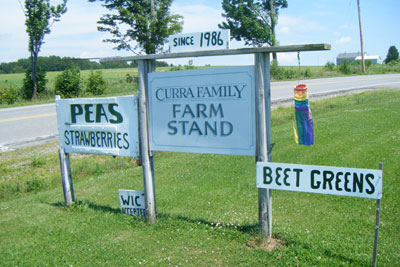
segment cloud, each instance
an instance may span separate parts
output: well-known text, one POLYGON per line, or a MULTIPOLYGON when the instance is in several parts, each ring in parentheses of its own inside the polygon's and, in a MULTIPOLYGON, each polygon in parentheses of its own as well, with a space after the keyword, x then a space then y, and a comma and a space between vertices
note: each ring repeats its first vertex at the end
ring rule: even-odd
POLYGON ((283 27, 278 27, 277 33, 281 34, 285 34, 290 32, 290 28, 287 26, 281 26, 283 27))
POLYGON ((326 30, 326 28, 320 24, 320 22, 310 20, 302 18, 303 17, 297 17, 285 15, 281 15, 278 20, 278 25, 282 27, 289 27, 290 25, 291 30, 296 31, 302 31, 306 30, 308 32, 312 31, 316 31, 318 32, 326 30))
POLYGON ((204 5, 199 4, 195 5, 191 4, 183 5, 172 4, 171 9, 172 13, 182 15, 184 19, 183 33, 199 32, 199 25, 201 25, 201 31, 205 31, 218 29, 218 24, 223 22, 225 20, 222 16, 222 9, 204 5))
POLYGON ((351 37, 346 36, 345 38, 344 36, 339 39, 335 41, 337 42, 335 43, 340 44, 350 43, 352 41, 351 37))
POLYGON ((288 53, 278 53, 278 60, 279 64, 289 64, 294 65, 296 64, 298 60, 297 57, 297 53, 295 52, 290 52, 288 53))

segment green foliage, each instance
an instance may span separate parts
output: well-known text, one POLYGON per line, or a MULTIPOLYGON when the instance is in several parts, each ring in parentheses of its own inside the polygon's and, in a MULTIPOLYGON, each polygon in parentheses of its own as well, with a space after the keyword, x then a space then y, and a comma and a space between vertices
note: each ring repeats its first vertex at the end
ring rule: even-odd
POLYGON ((129 83, 133 83, 137 80, 135 76, 134 78, 134 76, 130 74, 126 74, 126 82, 129 83))
MULTIPOLYGON (((299 72, 293 67, 287 67, 285 68, 278 65, 277 61, 273 60, 275 61, 272 61, 270 72, 271 78, 277 80, 290 80, 295 78, 299 78, 299 72)), ((311 73, 307 73, 310 75, 311 75, 311 73)))
POLYGON ((97 72, 90 71, 90 73, 88 78, 86 81, 86 91, 91 94, 94 95, 102 95, 104 92, 106 88, 107 84, 104 78, 103 77, 102 71, 95 71, 97 72))
POLYGON ((399 53, 396 47, 395 46, 391 46, 388 51, 388 53, 385 60, 384 61, 385 64, 387 64, 393 61, 396 62, 400 61, 399 60, 399 53))
POLYGON ((273 12, 271 12, 271 0, 223 0, 222 5, 224 12, 223 16, 227 20, 218 26, 223 29, 230 29, 232 39, 234 38, 239 41, 244 40, 246 45, 255 45, 259 46, 266 44, 272 46, 276 45, 275 32, 275 26, 277 23, 279 8, 285 8, 289 5, 286 0, 273 0, 273 12))
POLYGON ((51 6, 49 0, 25 0, 25 11, 26 19, 25 23, 26 27, 26 31, 29 36, 29 51, 33 54, 38 54, 43 43, 44 36, 50 33, 50 27, 55 21, 59 21, 61 15, 67 11, 66 6, 66 0, 64 0, 62 4, 55 6, 51 6))
POLYGON ((339 71, 346 75, 351 74, 352 72, 352 71, 350 67, 350 63, 346 60, 345 59, 344 63, 339 65, 338 67, 339 71))
POLYGON ((112 34, 114 38, 104 40, 106 41, 115 44, 117 49, 129 50, 136 53, 137 48, 131 45, 136 42, 140 47, 139 51, 148 54, 153 54, 160 51, 169 35, 182 31, 183 22, 181 21, 183 17, 179 15, 170 15, 170 7, 173 0, 162 0, 154 1, 154 7, 151 6, 152 1, 134 0, 89 0, 89 2, 99 1, 104 2, 103 6, 107 8, 111 14, 106 14, 100 18, 98 30, 112 34))
POLYGON ((44 35, 51 33, 50 28, 53 23, 60 20, 61 15, 67 11, 66 6, 66 0, 65 0, 60 4, 56 6, 51 6, 49 0, 25 0, 25 14, 26 18, 25 23, 26 27, 26 31, 29 37, 29 42, 28 49, 31 55, 32 69, 32 81, 33 85, 32 98, 36 97, 37 89, 37 61, 39 52, 44 41, 44 35))
POLYGON ((335 68, 335 63, 328 61, 325 65, 325 69, 329 71, 333 71, 335 68))
POLYGON ((179 65, 172 66, 168 69, 171 71, 176 71, 185 70, 196 69, 197 67, 193 65, 193 61, 189 59, 188 64, 187 64, 183 66, 179 65))
POLYGON ((60 95, 65 98, 68 98, 75 97, 79 96, 82 90, 81 85, 80 70, 77 68, 70 68, 72 69, 67 69, 57 76, 55 80, 55 90, 56 94, 60 95))
MULTIPOLYGON (((25 76, 23 80, 23 85, 21 90, 22 98, 28 100, 32 98, 34 89, 33 90, 32 69, 30 68, 25 72, 25 76)), ((46 85, 48 80, 46 78, 46 73, 42 68, 38 68, 37 71, 37 76, 36 80, 37 84, 37 93, 39 96, 44 94, 46 90, 46 85)))
POLYGON ((312 73, 310 69, 308 68, 307 68, 304 73, 304 77, 308 78, 312 77, 312 73))
MULTIPOLYGON (((69 68, 77 67, 81 70, 107 69, 126 68, 137 68, 137 62, 135 61, 130 62, 130 64, 124 61, 106 62, 95 62, 84 59, 74 58, 68 57, 48 56, 50 57, 38 57, 37 63, 43 70, 48 72, 53 71, 62 71, 69 68)), ((15 62, 3 63, 0 64, 0 74, 15 73, 22 73, 32 67, 30 58, 26 59, 20 59, 15 62)), ((159 60, 155 62, 157 67, 168 67, 168 63, 159 60)))
POLYGON ((7 83, 2 83, 4 84, 0 84, 0 104, 5 103, 10 104, 14 104, 17 100, 18 96, 18 92, 17 91, 12 85, 8 85, 7 83))

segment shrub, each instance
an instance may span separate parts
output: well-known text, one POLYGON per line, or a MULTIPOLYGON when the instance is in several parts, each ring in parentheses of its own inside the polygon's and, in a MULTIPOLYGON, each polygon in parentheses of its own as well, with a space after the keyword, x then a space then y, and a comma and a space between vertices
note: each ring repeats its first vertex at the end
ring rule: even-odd
POLYGON ((179 71, 183 69, 181 65, 177 65, 179 66, 172 66, 170 69, 170 71, 179 71))
POLYGON ((332 62, 328 61, 325 65, 325 69, 327 69, 329 71, 333 71, 335 67, 335 64, 332 62))
POLYGON ((15 103, 18 97, 18 93, 16 89, 11 85, 7 87, 6 83, 3 84, 5 85, 1 85, 0 88, 0 104, 3 103, 11 104, 15 103))
POLYGON ((304 76, 308 78, 312 77, 312 73, 310 69, 307 68, 304 73, 304 76))
MULTIPOLYGON (((23 99, 31 99, 33 95, 33 85, 32 74, 32 70, 30 67, 25 73, 25 77, 23 80, 23 86, 21 91, 23 99)), ((47 84, 46 74, 45 70, 41 68, 37 68, 37 93, 36 91, 37 96, 39 96, 45 93, 46 89, 46 82, 47 84)))
POLYGON ((132 83, 137 82, 137 78, 130 74, 126 74, 126 82, 128 83, 132 83))
POLYGON ((78 68, 74 67, 65 70, 55 78, 55 90, 56 94, 61 95, 61 96, 66 98, 77 97, 81 92, 81 86, 80 71, 78 68))
POLYGON ((86 91, 94 95, 99 95, 103 94, 106 88, 106 82, 103 77, 101 71, 95 71, 97 72, 90 71, 89 77, 88 78, 86 82, 86 91))
POLYGON ((279 66, 278 65, 277 61, 273 60, 270 69, 270 73, 271 77, 277 80, 278 80, 282 79, 283 73, 283 72, 279 66))
POLYGON ((349 62, 346 60, 345 59, 344 63, 339 65, 339 67, 338 67, 340 72, 342 72, 342 73, 347 75, 352 73, 352 70, 351 70, 349 62))

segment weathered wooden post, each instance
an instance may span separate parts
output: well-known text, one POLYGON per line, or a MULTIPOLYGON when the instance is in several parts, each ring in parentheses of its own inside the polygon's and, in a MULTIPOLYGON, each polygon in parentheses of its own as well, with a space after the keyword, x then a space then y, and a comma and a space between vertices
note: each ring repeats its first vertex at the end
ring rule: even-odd
MULTIPOLYGON (((375 267, 376 267, 377 259, 378 240, 379 236, 380 219, 381 203, 381 198, 377 199, 377 201, 376 217, 375 234, 374 242, 373 255, 373 262, 372 266, 375 267)), ((383 164, 382 161, 379 165, 379 169, 383 172, 383 164)))
MULTIPOLYGON (((271 155, 270 151, 271 145, 271 116, 270 111, 271 107, 270 98, 270 53, 255 53, 255 72, 256 120, 256 140, 257 144, 256 149, 256 162, 267 162, 271 160, 271 155)), ((270 189, 258 188, 259 218, 259 225, 261 234, 270 238, 272 237, 272 202, 271 191, 270 189)))
POLYGON ((70 164, 69 155, 69 154, 64 152, 66 151, 62 148, 60 148, 59 151, 60 168, 61 172, 61 177, 64 194, 65 202, 67 206, 71 205, 75 200, 73 187, 72 180, 70 164))
MULTIPOLYGON (((62 148, 59 148, 59 157, 60 165, 61 179, 64 193, 64 197, 66 205, 71 205, 75 200, 73 187, 71 171, 70 164, 69 154, 64 152, 66 151, 62 148)), ((58 95, 56 95, 54 100, 59 100, 62 98, 58 95)))
POLYGON ((146 89, 147 77, 147 73, 153 69, 151 61, 147 60, 138 60, 138 76, 139 98, 139 133, 141 160, 143 172, 144 188, 145 195, 146 219, 146 223, 155 223, 156 219, 155 187, 153 168, 153 162, 149 146, 148 123, 147 96, 146 89))

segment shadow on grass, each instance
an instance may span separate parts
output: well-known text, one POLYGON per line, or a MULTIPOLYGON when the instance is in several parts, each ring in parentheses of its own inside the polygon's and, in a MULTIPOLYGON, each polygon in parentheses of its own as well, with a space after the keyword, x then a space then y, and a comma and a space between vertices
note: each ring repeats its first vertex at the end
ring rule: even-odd
POLYGON ((60 208, 67 208, 73 210, 80 210, 91 209, 95 211, 105 212, 106 213, 121 214, 121 210, 109 207, 108 206, 98 205, 88 200, 79 200, 75 202, 70 206, 67 206, 64 202, 50 203, 45 203, 52 206, 60 208))
MULTIPOLYGON (((214 222, 202 219, 197 218, 193 219, 187 216, 179 215, 173 215, 162 213, 157 215, 158 219, 162 220, 166 220, 170 219, 175 220, 179 220, 184 222, 211 228, 212 227, 215 229, 219 227, 224 230, 228 230, 233 232, 237 231, 251 236, 251 238, 256 238, 261 240, 265 238, 262 235, 258 224, 249 224, 239 225, 214 222)), ((359 260, 347 257, 343 255, 336 253, 332 250, 326 249, 321 250, 305 242, 295 239, 291 239, 284 235, 278 233, 273 235, 273 239, 282 240, 283 242, 283 246, 287 248, 291 248, 292 247, 297 250, 305 250, 312 253, 316 255, 323 255, 329 258, 335 259, 343 263, 348 264, 352 266, 364 266, 369 265, 368 261, 359 260)))
POLYGON ((336 253, 326 248, 321 250, 313 246, 306 242, 304 242, 297 240, 291 239, 293 240, 288 240, 287 238, 283 237, 282 237, 285 241, 286 242, 286 246, 290 247, 294 247, 299 250, 305 250, 312 253, 316 255, 323 255, 326 257, 330 258, 335 259, 343 263, 349 264, 351 266, 367 266, 371 264, 368 261, 364 260, 359 260, 345 256, 346 255, 336 253))
POLYGON ((238 225, 227 223, 213 222, 202 219, 193 219, 187 216, 177 215, 172 215, 164 213, 158 213, 157 216, 160 219, 174 219, 182 221, 199 225, 202 225, 210 227, 215 227, 213 228, 219 227, 223 228, 227 230, 240 231, 238 232, 246 233, 251 235, 255 235, 260 232, 259 231, 258 224, 252 224, 238 225))
MULTIPOLYGON (((251 224, 237 225, 229 223, 217 222, 213 222, 198 218, 190 218, 189 216, 179 215, 173 215, 166 213, 158 213, 157 216, 159 222, 171 220, 180 221, 209 228, 227 230, 232 233, 237 232, 243 233, 248 235, 252 238, 263 238, 260 233, 259 226, 258 224, 251 224)), ((349 264, 352 266, 364 266, 370 264, 366 261, 356 260, 334 252, 328 249, 319 250, 318 248, 314 247, 308 243, 282 235, 278 233, 272 237, 278 239, 285 241, 283 246, 288 249, 292 248, 299 251, 304 250, 316 255, 320 255, 322 254, 326 257, 332 258, 344 263, 349 264)), ((120 209, 113 208, 106 206, 96 204, 88 200, 79 200, 70 206, 66 206, 64 202, 50 203, 44 203, 59 208, 81 211, 88 209, 92 209, 92 210, 106 213, 121 214, 120 209)))

